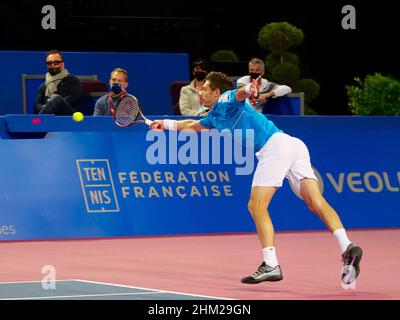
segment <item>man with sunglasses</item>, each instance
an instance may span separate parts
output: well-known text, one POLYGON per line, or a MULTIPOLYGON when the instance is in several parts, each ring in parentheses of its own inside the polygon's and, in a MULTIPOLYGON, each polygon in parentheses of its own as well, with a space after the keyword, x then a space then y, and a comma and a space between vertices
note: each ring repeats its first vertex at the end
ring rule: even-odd
POLYGON ((35 112, 41 114, 70 115, 77 111, 82 97, 82 89, 78 78, 69 74, 68 70, 64 66, 64 62, 62 54, 57 50, 51 50, 46 55, 47 72, 46 75, 45 82, 40 85, 38 89, 34 107, 35 112))

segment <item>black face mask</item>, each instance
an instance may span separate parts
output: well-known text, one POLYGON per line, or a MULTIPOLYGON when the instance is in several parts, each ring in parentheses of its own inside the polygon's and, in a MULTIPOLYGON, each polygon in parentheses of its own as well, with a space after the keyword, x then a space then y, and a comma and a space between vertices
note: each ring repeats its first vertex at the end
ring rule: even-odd
POLYGON ((112 83, 111 86, 111 88, 110 88, 113 93, 117 95, 120 94, 123 90, 122 86, 118 83, 112 83))
POLYGON ((58 68, 48 67, 48 73, 53 76, 61 72, 61 68, 58 68))
POLYGON ((197 79, 195 80, 202 81, 204 80, 206 76, 206 72, 204 71, 195 71, 194 73, 194 77, 197 79))
POLYGON ((250 72, 249 75, 252 80, 257 79, 261 74, 260 73, 250 72))

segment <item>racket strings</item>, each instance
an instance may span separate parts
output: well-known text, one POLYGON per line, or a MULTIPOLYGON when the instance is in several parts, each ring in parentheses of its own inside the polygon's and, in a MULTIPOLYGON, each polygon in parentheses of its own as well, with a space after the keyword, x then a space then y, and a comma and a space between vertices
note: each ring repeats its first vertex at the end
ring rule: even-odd
POLYGON ((124 97, 118 104, 116 109, 115 112, 115 119, 118 125, 123 126, 128 126, 132 124, 137 118, 139 114, 139 108, 137 102, 132 98, 128 97, 124 97))

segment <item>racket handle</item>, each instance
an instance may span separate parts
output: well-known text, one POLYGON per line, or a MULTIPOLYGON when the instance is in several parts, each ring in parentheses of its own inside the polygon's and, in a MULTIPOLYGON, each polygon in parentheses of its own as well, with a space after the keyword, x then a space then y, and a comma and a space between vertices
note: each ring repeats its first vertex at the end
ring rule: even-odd
MULTIPOLYGON (((148 120, 150 119, 145 119, 145 123, 149 126, 151 126, 153 122, 154 121, 148 120)), ((161 129, 161 124, 157 124, 156 127, 156 129, 161 129)))

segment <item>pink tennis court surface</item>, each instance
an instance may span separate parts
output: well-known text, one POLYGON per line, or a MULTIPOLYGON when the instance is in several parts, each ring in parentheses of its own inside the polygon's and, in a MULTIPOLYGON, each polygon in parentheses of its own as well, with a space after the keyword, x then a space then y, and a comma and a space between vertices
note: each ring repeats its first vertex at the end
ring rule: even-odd
POLYGON ((240 277, 253 273, 259 265, 262 258, 256 234, 203 235, 199 236, 115 238, 111 239, 6 242, 0 243, 0 282, 40 281, 43 277, 42 266, 51 265, 55 267, 57 279, 81 279, 183 293, 232 299, 268 300, 287 299, 400 299, 400 229, 379 229, 377 230, 348 230, 350 239, 360 245, 364 251, 360 276, 357 280, 355 289, 344 289, 340 282, 341 263, 337 242, 329 232, 277 232, 276 241, 278 259, 283 269, 284 281, 271 283, 265 282, 255 285, 245 285, 240 282, 240 277))

